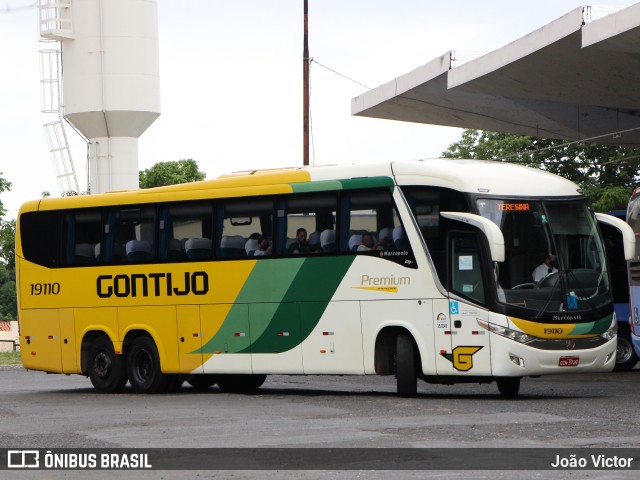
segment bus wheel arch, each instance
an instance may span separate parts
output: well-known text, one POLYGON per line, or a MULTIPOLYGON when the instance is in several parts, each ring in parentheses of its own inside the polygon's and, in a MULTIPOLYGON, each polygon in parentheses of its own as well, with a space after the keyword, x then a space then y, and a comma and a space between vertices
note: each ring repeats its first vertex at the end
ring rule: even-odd
POLYGON ((95 389, 101 393, 117 393, 122 392, 128 380, 127 372, 124 357, 115 353, 114 347, 110 338, 106 333, 99 331, 93 331, 87 333, 83 338, 81 346, 81 371, 89 377, 95 389))

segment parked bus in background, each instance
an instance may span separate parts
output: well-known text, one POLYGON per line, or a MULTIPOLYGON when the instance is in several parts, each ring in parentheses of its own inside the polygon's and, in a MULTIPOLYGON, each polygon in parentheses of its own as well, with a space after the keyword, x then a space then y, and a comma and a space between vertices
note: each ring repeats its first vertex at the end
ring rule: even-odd
MULTIPOLYGON (((610 225, 600 224, 611 275, 614 309, 618 327, 617 338, 616 371, 629 371, 637 364, 639 358, 634 350, 631 339, 630 316, 628 262, 624 257, 623 239, 620 231, 610 225)), ((626 220, 626 210, 619 210, 606 213, 622 220, 626 220)))
POLYGON ((26 369, 87 375, 99 392, 121 392, 128 381, 135 392, 150 393, 177 390, 185 380, 198 389, 216 384, 225 391, 256 390, 269 374, 395 375, 399 395, 415 396, 418 379, 438 384, 496 382, 501 395, 517 395, 522 377, 550 374, 611 371, 615 365, 616 329, 609 272, 596 218, 621 232, 627 259, 635 249, 631 227, 617 218, 593 213, 577 185, 543 171, 501 162, 435 159, 417 162, 364 166, 307 167, 234 173, 214 180, 144 190, 33 201, 23 205, 19 213, 16 246, 22 360, 26 369), (537 267, 547 258, 549 271, 539 276, 537 267))
MULTIPOLYGON (((636 244, 636 252, 633 259, 629 263, 628 271, 629 275, 630 309, 631 312, 630 325, 631 342, 636 356, 640 359, 640 315, 639 311, 640 307, 640 249, 637 241, 636 244)), ((640 189, 635 189, 630 199, 627 211, 627 222, 631 227, 634 232, 637 239, 640 234, 640 189)))

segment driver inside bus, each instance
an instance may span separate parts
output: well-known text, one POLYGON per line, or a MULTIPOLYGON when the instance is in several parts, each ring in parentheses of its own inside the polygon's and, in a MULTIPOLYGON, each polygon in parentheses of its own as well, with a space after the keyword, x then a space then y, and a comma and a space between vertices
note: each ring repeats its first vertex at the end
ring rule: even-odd
POLYGON ((545 256, 542 264, 535 268, 532 273, 533 282, 537 283, 547 276, 553 273, 559 272, 555 266, 556 256, 550 253, 545 256))

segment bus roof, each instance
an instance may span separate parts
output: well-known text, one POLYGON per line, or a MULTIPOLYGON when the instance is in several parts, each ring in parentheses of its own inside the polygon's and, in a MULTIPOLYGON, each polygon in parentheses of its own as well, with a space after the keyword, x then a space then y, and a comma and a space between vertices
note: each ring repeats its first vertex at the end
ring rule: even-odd
POLYGON ((364 165, 330 166, 315 166, 245 171, 221 175, 217 179, 145 189, 122 191, 94 195, 44 199, 25 203, 21 210, 74 208, 155 202, 290 193, 298 191, 315 191, 370 187, 396 184, 403 185, 430 185, 458 190, 463 192, 515 196, 551 196, 564 197, 581 195, 578 186, 567 180, 547 172, 505 162, 493 161, 448 159, 427 159, 413 162, 364 165))

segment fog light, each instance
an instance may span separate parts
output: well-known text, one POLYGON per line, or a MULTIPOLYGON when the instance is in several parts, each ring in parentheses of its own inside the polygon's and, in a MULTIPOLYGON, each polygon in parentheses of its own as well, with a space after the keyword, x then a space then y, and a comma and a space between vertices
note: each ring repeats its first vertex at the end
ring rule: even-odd
POLYGON ((516 365, 524 369, 525 365, 524 359, 516 355, 510 353, 509 356, 511 361, 516 365))
POLYGON ((612 358, 615 354, 617 352, 613 351, 606 356, 605 361, 604 363, 607 364, 612 358))

